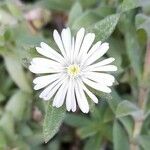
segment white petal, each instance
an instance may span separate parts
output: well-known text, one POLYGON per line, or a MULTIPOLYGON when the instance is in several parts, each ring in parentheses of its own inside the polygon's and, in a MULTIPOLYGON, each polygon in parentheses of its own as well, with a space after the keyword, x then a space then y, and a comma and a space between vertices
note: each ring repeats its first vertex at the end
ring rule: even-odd
POLYGON ((83 54, 85 57, 85 55, 91 46, 94 41, 95 37, 95 34, 93 33, 89 33, 85 35, 83 42, 81 46, 80 51, 78 57, 80 58, 83 54))
POLYGON ((31 64, 33 64, 39 66, 52 67, 61 67, 61 64, 55 61, 53 61, 49 59, 37 57, 38 58, 33 58, 31 62, 31 64))
POLYGON ((89 91, 83 83, 81 80, 81 84, 83 89, 87 94, 93 101, 93 102, 98 103, 98 98, 90 91, 89 91))
POLYGON ((79 104, 79 107, 83 113, 88 113, 89 111, 89 105, 87 101, 87 99, 83 90, 81 87, 83 87, 77 82, 76 82, 75 86, 75 90, 78 106, 79 104))
POLYGON ((101 57, 107 52, 109 48, 109 44, 107 43, 103 43, 93 54, 89 57, 85 63, 85 65, 90 65, 91 64, 101 57))
POLYGON ((43 48, 36 47, 37 52, 44 56, 52 59, 58 62, 64 63, 62 62, 64 62, 64 58, 57 52, 52 48, 45 43, 43 42, 41 42, 41 47, 43 48))
POLYGON ((73 63, 74 57, 74 51, 75 45, 74 41, 75 43, 74 38, 73 36, 72 41, 71 54, 71 59, 70 57, 71 61, 71 65, 73 63))
POLYGON ((76 103, 75 94, 74 83, 71 90, 71 96, 72 94, 71 98, 72 96, 71 104, 72 108, 71 108, 74 113, 76 110, 76 103))
POLYGON ((101 61, 95 64, 89 66, 86 68, 93 68, 102 66, 112 63, 115 59, 111 57, 112 58, 108 58, 101 61))
POLYGON ((81 61, 81 64, 83 64, 95 51, 100 47, 101 43, 101 41, 99 41, 95 44, 94 44, 87 54, 88 55, 85 55, 81 61))
POLYGON ((39 97, 44 99, 45 100, 49 100, 55 93, 55 92, 59 87, 60 85, 61 87, 61 83, 62 84, 65 77, 65 75, 62 75, 62 77, 59 77, 61 78, 55 81, 47 87, 42 91, 39 97))
POLYGON ((82 27, 77 33, 75 43, 75 49, 74 54, 74 58, 76 58, 79 52, 81 45, 82 42, 84 37, 85 31, 84 27, 83 29, 82 27))
POLYGON ((60 78, 60 74, 55 74, 51 75, 47 75, 35 78, 33 81, 34 84, 36 84, 34 87, 35 90, 38 90, 44 87, 53 82, 59 78, 60 78))
POLYGON ((68 89, 66 99, 66 108, 69 112, 71 110, 72 104, 71 106, 72 94, 71 96, 72 92, 71 94, 72 88, 72 83, 71 78, 68 84, 70 85, 68 85, 68 89))
POLYGON ((70 80, 68 84, 68 89, 66 99, 66 107, 68 111, 72 110, 74 113, 76 110, 76 103, 74 89, 74 79, 69 78, 71 79, 70 80))
POLYGON ((99 41, 95 43, 90 50, 89 49, 88 56, 90 56, 92 54, 101 46, 102 42, 100 41, 99 41))
POLYGON ((99 78, 103 80, 107 80, 109 82, 114 82, 115 80, 114 76, 111 75, 106 73, 90 72, 85 73, 88 75, 86 76, 92 76, 94 79, 94 77, 99 78))
POLYGON ((70 58, 71 50, 71 32, 69 28, 65 28, 67 29, 63 29, 61 34, 64 47, 66 53, 68 57, 69 58, 70 58))
POLYGON ((66 94, 68 87, 68 81, 66 80, 62 85, 56 94, 53 101, 53 106, 56 106, 58 108, 62 106, 64 102, 66 94))
POLYGON ((84 83, 85 83, 89 86, 95 89, 106 93, 110 93, 111 91, 112 90, 108 87, 107 86, 96 83, 88 79, 84 78, 82 79, 84 83))
POLYGON ((52 68, 48 67, 50 68, 41 66, 34 65, 30 65, 29 68, 30 71, 36 74, 50 73, 58 73, 62 71, 61 69, 56 68, 52 68))
POLYGON ((89 72, 87 73, 86 73, 85 77, 89 79, 98 83, 99 84, 106 86, 112 86, 114 81, 115 81, 114 77, 112 75, 106 74, 102 74, 94 72, 89 72))
POLYGON ((50 100, 52 97, 60 87, 62 84, 62 82, 60 82, 54 87, 53 87, 45 97, 42 98, 45 100, 50 100))
POLYGON ((99 71, 97 72, 104 71, 117 71, 117 67, 113 65, 105 65, 107 66, 102 66, 94 68, 88 69, 88 71, 99 71))
POLYGON ((66 55, 63 45, 61 38, 58 32, 56 31, 58 30, 54 30, 53 35, 53 37, 55 41, 63 56, 66 57, 66 55))

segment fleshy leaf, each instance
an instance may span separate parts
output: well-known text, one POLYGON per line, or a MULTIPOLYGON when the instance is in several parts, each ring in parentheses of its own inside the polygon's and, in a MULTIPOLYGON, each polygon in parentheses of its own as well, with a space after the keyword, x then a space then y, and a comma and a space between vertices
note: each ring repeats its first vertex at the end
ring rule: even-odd
POLYGON ((134 114, 135 113, 140 111, 136 105, 126 100, 125 100, 121 102, 120 102, 117 107, 116 112, 116 117, 121 117, 134 114))
POLYGON ((90 27, 89 28, 88 30, 96 34, 96 39, 99 40, 103 41, 107 39, 113 32, 119 20, 120 16, 120 14, 115 14, 108 16, 98 22, 94 24, 90 27))
POLYGON ((62 122, 65 116, 65 109, 63 107, 59 108, 56 108, 51 105, 51 103, 48 103, 47 105, 46 112, 44 120, 43 131, 44 135, 44 139, 46 143, 57 133, 62 122))
POLYGON ((130 149, 129 146, 129 141, 126 133, 122 126, 118 123, 120 122, 115 121, 113 127, 113 136, 114 150, 129 150, 130 149))
POLYGON ((142 1, 140 0, 124 0, 122 4, 121 5, 120 10, 121 8, 121 12, 130 11, 128 10, 134 9, 140 6, 141 6, 142 1))

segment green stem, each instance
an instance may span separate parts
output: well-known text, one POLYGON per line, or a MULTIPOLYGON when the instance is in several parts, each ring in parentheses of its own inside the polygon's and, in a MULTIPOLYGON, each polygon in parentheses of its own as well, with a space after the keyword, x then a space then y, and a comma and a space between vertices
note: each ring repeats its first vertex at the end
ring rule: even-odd
MULTIPOLYGON (((141 110, 141 112, 140 116, 136 116, 134 119, 135 123, 134 122, 133 137, 131 138, 135 139, 139 136, 144 122, 144 113, 145 109, 148 99, 149 91, 149 87, 145 86, 141 86, 139 89, 138 101, 138 105, 141 110)), ((148 78, 146 77, 149 77, 150 73, 150 68, 149 70, 150 62, 150 40, 147 45, 147 49, 145 57, 144 72, 143 76, 143 80, 144 82, 147 81, 148 83, 148 78)), ((135 142, 131 142, 130 147, 131 150, 139 150, 139 147, 137 143, 135 142)))

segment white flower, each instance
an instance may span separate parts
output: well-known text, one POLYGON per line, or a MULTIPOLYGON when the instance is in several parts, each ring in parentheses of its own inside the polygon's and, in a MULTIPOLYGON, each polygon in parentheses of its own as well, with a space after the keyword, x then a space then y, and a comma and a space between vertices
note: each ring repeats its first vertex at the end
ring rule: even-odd
POLYGON ((59 53, 45 43, 41 42, 41 47, 36 47, 37 52, 48 58, 42 58, 38 57, 33 59, 29 67, 30 71, 36 74, 42 74, 41 76, 34 79, 33 82, 35 84, 34 89, 37 90, 45 88, 41 93, 39 97, 45 100, 50 100, 53 96, 53 106, 60 107, 66 102, 66 108, 69 112, 71 110, 76 112, 77 104, 84 114, 89 112, 89 105, 87 99, 87 95, 93 102, 98 103, 97 97, 90 91, 88 87, 107 93, 111 92, 110 88, 115 80, 113 76, 109 74, 103 72, 112 71, 116 71, 117 67, 109 64, 115 60, 114 58, 108 58, 101 61, 99 59, 106 53, 109 48, 109 43, 102 43, 99 41, 92 46, 95 38, 95 33, 89 33, 85 34, 85 29, 81 28, 77 33, 76 37, 71 37, 71 32, 69 28, 65 28, 67 29, 63 29, 60 36, 56 30, 54 30, 53 35, 55 41, 60 51, 59 53))

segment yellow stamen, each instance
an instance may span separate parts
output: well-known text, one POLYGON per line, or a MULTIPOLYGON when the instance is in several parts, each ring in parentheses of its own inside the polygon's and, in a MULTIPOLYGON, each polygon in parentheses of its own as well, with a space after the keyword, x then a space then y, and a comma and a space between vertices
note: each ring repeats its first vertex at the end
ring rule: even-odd
POLYGON ((78 65, 74 64, 72 65, 70 65, 67 70, 68 74, 73 77, 77 76, 78 75, 80 71, 80 67, 78 65))

